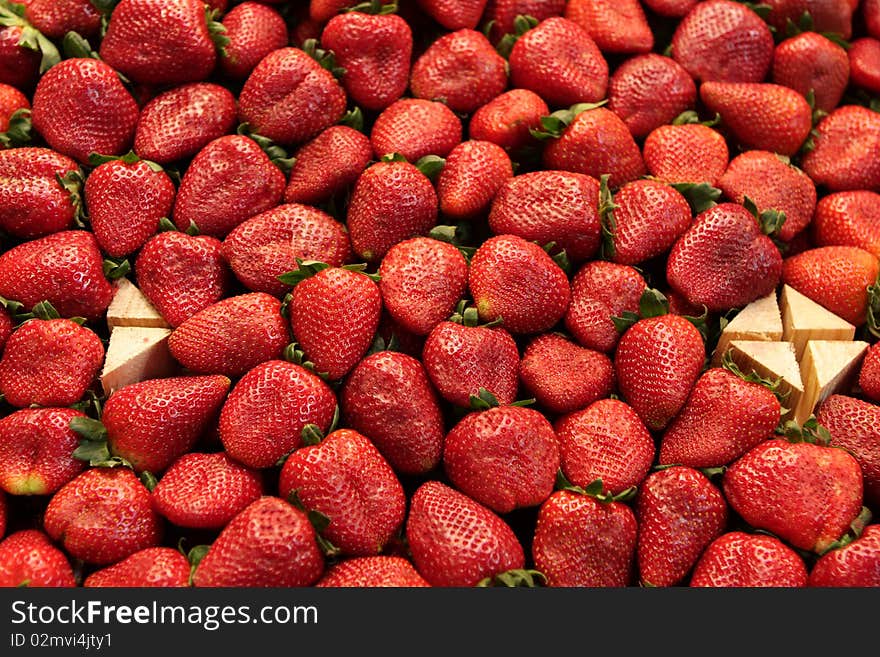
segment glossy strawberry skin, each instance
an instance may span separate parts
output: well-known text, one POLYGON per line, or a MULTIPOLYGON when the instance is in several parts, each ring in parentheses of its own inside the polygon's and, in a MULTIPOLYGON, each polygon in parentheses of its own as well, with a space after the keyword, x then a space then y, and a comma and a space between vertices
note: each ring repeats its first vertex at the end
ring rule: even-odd
POLYGON ((865 356, 860 373, 859 380, 859 386, 866 397, 875 402, 880 402, 880 349, 875 345, 869 348, 865 356))
POLYGON ((636 265, 649 259, 666 253, 690 226, 692 220, 690 207, 684 197, 671 186, 649 180, 638 180, 625 184, 614 197, 611 259, 618 264, 636 265))
POLYGON ((437 22, 448 30, 456 30, 464 28, 475 29, 478 24, 486 6, 487 0, 465 0, 464 2, 452 0, 419 0, 420 7, 437 22))
POLYGON ((856 190, 861 189, 880 191, 880 115, 866 108, 853 105, 846 105, 837 108, 816 126, 815 148, 804 156, 802 163, 803 169, 817 185, 823 185, 832 191, 856 190))
POLYGON ((275 9, 256 2, 244 2, 232 8, 223 18, 222 23, 226 30, 225 35, 230 41, 225 47, 226 56, 220 58, 220 67, 227 76, 237 80, 244 80, 263 58, 270 53, 288 45, 287 27, 283 18, 275 9))
POLYGON ((454 219, 472 219, 484 213, 489 207, 499 190, 507 180, 513 177, 513 166, 507 153, 498 145, 489 141, 470 140, 461 143, 451 151, 437 180, 437 189, 440 211, 447 217, 454 219))
POLYGON ((143 550, 133 554, 114 565, 94 572, 85 579, 82 586, 91 588, 126 587, 160 587, 165 588, 189 586, 190 565, 185 555, 179 551, 168 547, 156 547, 143 550))
MULTIPOLYGON (((6 132, 9 127, 9 122, 14 113, 20 110, 30 109, 30 102, 27 97, 20 91, 11 85, 0 83, 0 132, 6 132)), ((0 146, 1 151, 4 147, 0 146)))
POLYGON ((445 104, 435 101, 416 98, 403 98, 389 105, 377 118, 372 128, 370 138, 376 158, 380 158, 388 154, 399 153, 410 163, 414 163, 426 155, 447 156, 462 140, 462 127, 460 119, 445 104))
POLYGON ((531 16, 541 22, 548 18, 560 16, 565 12, 566 0, 488 0, 485 8, 484 17, 485 23, 490 26, 489 36, 494 44, 504 35, 515 33, 515 20, 518 15, 531 16))
POLYGON ((0 28, 0 82, 10 85, 23 90, 28 90, 32 89, 37 79, 41 60, 39 53, 18 45, 22 38, 22 28, 17 26, 10 27, 0 28))
POLYGON ((774 537, 735 531, 724 534, 710 544, 697 563, 690 581, 690 587, 804 587, 807 582, 807 572, 804 562, 796 552, 774 537))
POLYGON ((817 246, 854 246, 865 250, 880 258, 880 193, 863 190, 828 194, 819 201, 813 220, 813 235, 817 246))
POLYGON ((8 312, 4 309, 0 308, 0 353, 1 353, 8 339, 11 335, 13 331, 13 322, 8 312))
POLYGON ((372 155, 372 147, 367 137, 362 133, 346 126, 331 126, 298 150, 291 172, 289 180, 284 196, 285 201, 289 203, 319 204, 329 199, 335 194, 343 192, 353 185, 367 167, 372 155))
POLYGON ((784 32, 788 21, 797 23, 805 11, 809 13, 813 21, 815 32, 829 32, 838 34, 844 39, 849 39, 852 32, 852 14, 857 5, 850 0, 769 0, 770 10, 766 20, 779 31, 784 32))
POLYGON ((420 576, 411 563, 402 557, 380 555, 369 557, 359 557, 344 560, 328 568, 323 577, 316 583, 316 587, 332 588, 347 587, 424 587, 430 586, 426 580, 420 576))
POLYGON ((627 0, 614 2, 607 0, 570 0, 566 5, 564 17, 575 22, 586 29, 602 52, 615 53, 641 53, 648 52, 653 48, 654 38, 640 3, 636 0, 627 0))
POLYGON ((101 24, 101 12, 88 0, 22 0, 21 4, 25 5, 25 18, 38 30, 45 36, 51 39, 62 39, 69 31, 74 31, 88 38, 94 36, 99 32, 101 24))
POLYGON ((842 548, 833 550, 822 556, 815 564, 809 578, 809 587, 880 587, 880 525, 869 525, 860 537, 842 548))
POLYGON ((772 81, 793 89, 805 97, 812 90, 814 94, 816 108, 829 113, 839 104, 847 85, 849 77, 849 60, 845 49, 816 32, 804 32, 780 43, 775 49, 772 70, 772 81))
POLYGON ((71 566, 63 552, 54 546, 43 532, 33 529, 27 529, 11 534, 0 542, 0 586, 5 587, 75 587, 76 583, 71 566))
POLYGON ((513 89, 497 96, 474 112, 469 123, 469 134, 472 140, 488 141, 496 144, 508 151, 516 151, 536 142, 530 133, 530 129, 541 129, 540 117, 549 115, 550 111, 545 101, 535 93, 526 89, 513 89))
POLYGON ((683 125, 664 125, 651 132, 646 138, 643 149, 643 155, 647 170, 653 176, 666 183, 693 183, 706 182, 714 186, 723 174, 729 162, 729 153, 727 145, 721 134, 709 127, 699 124, 685 124, 683 125))

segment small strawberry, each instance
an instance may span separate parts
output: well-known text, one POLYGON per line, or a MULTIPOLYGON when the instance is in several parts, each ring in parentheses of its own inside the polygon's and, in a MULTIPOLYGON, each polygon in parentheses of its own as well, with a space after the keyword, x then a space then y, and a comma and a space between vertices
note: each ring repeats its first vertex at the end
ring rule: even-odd
POLYGON ((370 138, 377 159, 393 153, 399 153, 409 162, 413 163, 427 155, 447 156, 462 140, 462 127, 460 119, 444 104, 436 101, 413 98, 404 98, 393 103, 381 112, 374 123, 370 138))
POLYGON ((294 203, 319 204, 344 191, 354 184, 371 160, 373 151, 369 140, 363 133, 346 126, 339 125, 331 127, 321 133, 311 141, 302 146, 296 154, 296 159, 290 172, 290 177, 284 196, 285 202, 294 203))
POLYGON ((583 27, 590 35, 602 52, 615 53, 644 53, 652 50, 654 43, 654 37, 643 10, 638 0, 570 0, 566 5, 564 16, 583 27))
POLYGON ((189 586, 190 564, 185 555, 179 551, 168 547, 157 547, 142 550, 109 567, 93 572, 83 582, 83 587, 160 587, 164 588, 189 586))
POLYGON ((0 587, 63 587, 67 588, 76 586, 73 570, 64 553, 53 545, 43 532, 33 529, 27 529, 11 534, 0 542, 0 587))
POLYGON ((859 379, 859 386, 866 397, 875 402, 880 402, 880 348, 876 344, 868 349, 862 364, 859 379))
POLYGON ((464 28, 474 29, 478 24, 485 8, 487 0, 419 0, 419 4, 423 11, 448 30, 456 30, 464 28))
POLYGON ((880 587, 880 525, 874 524, 865 528, 861 536, 844 546, 826 553, 815 564, 809 578, 809 587, 880 587))
POLYGON ((851 0, 768 0, 769 10, 766 17, 767 22, 779 32, 784 33, 789 22, 793 23, 797 26, 801 22, 804 13, 808 14, 810 29, 819 32, 836 33, 843 39, 849 39, 852 32, 852 14, 857 5, 851 0))
POLYGON ((839 107, 821 121, 816 128, 817 135, 814 139, 815 148, 805 155, 802 162, 803 169, 817 185, 823 185, 832 191, 856 190, 860 189, 880 191, 880 114, 859 106, 847 105, 839 107))
POLYGON ((793 89, 805 97, 813 91, 815 108, 825 112, 831 112, 839 103, 847 86, 849 77, 849 60, 845 49, 824 36, 815 32, 808 31, 782 41, 775 49, 772 68, 772 82, 793 89))
POLYGON ((427 587, 431 585, 421 577, 409 561, 401 557, 378 555, 380 556, 361 557, 344 560, 329 567, 322 578, 316 583, 315 587, 327 587, 331 588, 346 587, 427 587))
POLYGON ((670 184, 683 183, 706 183, 710 186, 714 186, 723 174, 729 162, 729 153, 727 145, 720 133, 702 124, 663 125, 650 133, 645 140, 643 150, 644 161, 649 173, 659 180, 670 184))
POLYGON ((806 566, 798 554, 775 537, 734 531, 724 534, 711 543, 705 551, 694 569, 690 582, 690 587, 804 587, 807 582, 806 566))
POLYGON ((535 93, 526 89, 513 89, 499 95, 478 109, 472 114, 469 125, 470 139, 493 142, 511 153, 536 143, 529 130, 539 130, 541 126, 541 117, 551 113, 543 99, 535 93))
POLYGON ((89 0, 20 0, 20 4, 25 6, 25 18, 38 30, 47 37, 53 39, 62 39, 68 32, 73 31, 85 37, 92 37, 97 35, 101 26, 101 11, 89 0))
POLYGON ((490 28, 489 35, 493 43, 499 41, 504 35, 516 33, 516 20, 518 16, 530 16, 536 19, 539 23, 550 17, 563 16, 567 0, 488 0, 483 17, 485 24, 490 28))
POLYGON ((513 175, 513 166, 509 157, 502 147, 489 141, 470 140, 461 143, 451 151, 438 178, 437 189, 440 211, 446 216, 455 220, 472 219, 484 213, 489 207, 499 190, 513 175))
POLYGON ((288 45, 288 31, 283 17, 274 9, 263 4, 248 1, 234 7, 223 17, 222 23, 225 30, 224 34, 228 41, 220 58, 220 68, 228 77, 238 80, 244 80, 264 57, 272 52, 288 45))
POLYGON ((813 235, 817 246, 855 246, 867 251, 880 259, 880 194, 864 190, 830 193, 819 201, 813 219, 813 235))

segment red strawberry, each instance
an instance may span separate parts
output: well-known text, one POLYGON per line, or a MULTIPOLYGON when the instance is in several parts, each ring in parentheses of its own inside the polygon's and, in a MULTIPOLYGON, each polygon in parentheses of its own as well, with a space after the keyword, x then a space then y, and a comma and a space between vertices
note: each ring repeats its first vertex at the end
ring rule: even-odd
POLYGON ((713 541, 705 551, 696 566, 690 581, 690 587, 804 587, 807 582, 807 572, 804 562, 796 552, 774 537, 734 531, 725 534, 713 541))
POLYGON ((76 584, 71 566, 64 553, 53 545, 44 533, 38 530, 28 529, 11 534, 0 543, 0 587, 74 587, 76 584))
POLYGON ((0 308, 0 355, 13 330, 13 323, 8 311, 1 307, 0 308))
POLYGON ((880 40, 872 38, 862 38, 853 41, 848 53, 850 68, 850 79, 852 83, 872 93, 880 93, 880 40))
POLYGON ((330 567, 316 585, 318 587, 425 587, 431 586, 418 573, 409 561, 401 557, 379 555, 381 556, 361 557, 344 560, 330 567))
POLYGON ((102 260, 97 241, 92 234, 84 231, 62 231, 12 247, 0 256, 0 296, 21 302, 28 309, 43 301, 49 301, 63 318, 81 316, 87 319, 98 319, 104 314, 114 295, 114 289, 104 276, 102 260))
POLYGON ((20 4, 25 6, 25 18, 38 30, 47 37, 53 39, 62 39, 69 31, 74 31, 85 37, 91 37, 97 35, 101 26, 101 13, 90 0, 20 0, 20 4))
POLYGON ((769 27, 755 12, 744 5, 730 0, 710 0, 695 5, 676 27, 672 42, 672 57, 688 71, 695 80, 703 81, 748 82, 759 82, 764 79, 770 67, 774 49, 773 37, 769 27))
MULTIPOLYGON (((27 97, 20 91, 14 87, 7 84, 0 83, 0 133, 4 133, 10 128, 10 121, 14 114, 20 110, 30 110, 30 103, 27 97)), ((0 150, 7 145, 0 138, 0 150)))
POLYGON ((785 40, 778 45, 774 53, 772 69, 772 81, 793 89, 805 97, 812 90, 814 94, 815 108, 829 113, 839 104, 847 85, 849 77, 849 61, 846 51, 842 47, 816 32, 804 32, 796 36, 785 40))
POLYGON ((839 191, 863 189, 880 191, 880 114, 860 106, 848 105, 836 109, 819 123, 816 129, 815 148, 804 156, 802 164, 804 170, 817 185, 823 185, 832 191, 839 191))
POLYGON ((843 39, 849 39, 852 31, 852 15, 856 5, 850 0, 768 0, 767 4, 771 8, 766 19, 769 24, 775 27, 777 31, 784 33, 788 22, 799 23, 804 13, 808 13, 810 17, 811 28, 819 32, 830 32, 839 34, 843 39))
POLYGON ((855 246, 867 251, 880 259, 880 194, 869 191, 860 190, 834 193, 825 196, 818 202, 813 220, 813 232, 816 244, 820 246, 855 246))
POLYGON ((185 453, 172 463, 152 492, 153 505, 157 512, 178 527, 221 529, 236 515, 251 503, 261 497, 263 490, 262 480, 260 474, 233 461, 226 453, 185 453))
POLYGON ((372 156, 372 147, 367 137, 362 133, 349 127, 340 125, 331 127, 321 133, 297 152, 284 197, 287 203, 296 203, 317 204, 330 199, 333 195, 347 190, 358 178, 367 166, 372 156))
POLYGON ((880 2, 877 0, 864 0, 862 3, 863 16, 868 33, 875 38, 880 39, 880 2))
POLYGON ((699 0, 644 0, 644 5, 657 15, 679 18, 687 15, 694 6, 698 4, 699 0))
POLYGON ((722 534, 727 520, 727 507, 720 491, 700 472, 687 467, 676 466, 652 473, 645 481, 639 493, 637 505, 637 516, 639 527, 637 557, 640 579, 643 585, 666 587, 682 582, 710 543, 722 534))
POLYGON ((344 226, 325 213, 313 207, 294 203, 280 206, 250 218, 235 228, 223 241, 223 254, 237 278, 251 290, 268 293, 277 296, 283 295, 291 288, 278 280, 279 276, 297 268, 297 259, 322 261, 340 267, 350 259, 351 253, 347 231, 344 226))
POLYGON ((0 229, 13 236, 23 238, 39 237, 71 228, 78 210, 80 181, 78 166, 72 159, 48 149, 32 147, 0 149, 0 229))
POLYGON ((34 127, 52 148, 82 163, 88 163, 90 154, 121 155, 131 146, 139 116, 139 107, 112 68, 102 61, 94 59, 68 59, 53 67, 41 78, 34 95, 32 117, 34 127))
POLYGON ((578 346, 561 335, 553 334, 543 334, 534 339, 525 350, 520 367, 520 378, 525 387, 535 396, 539 404, 552 413, 567 413, 583 408, 610 394, 615 382, 613 364, 605 354, 578 346))
POLYGON ((236 123, 236 109, 235 98, 229 90, 213 83, 193 83, 179 86, 160 94, 148 102, 142 109, 135 135, 134 150, 142 158, 164 164, 192 157, 211 142, 229 133, 236 123))
POLYGON ((670 285, 694 305, 706 305, 710 311, 725 311, 731 308, 744 306, 754 300, 770 293, 778 284, 782 271, 782 257, 771 239, 763 233, 756 218, 742 206, 731 203, 722 203, 698 215, 689 229, 673 246, 667 262, 667 279, 670 285))
POLYGON ((7 519, 7 507, 6 496, 1 489, 0 492, 0 539, 5 535, 7 519))
POLYGON ((641 53, 648 52, 653 48, 654 38, 644 12, 638 0, 572 0, 566 4, 564 17, 582 26, 591 36, 601 51, 613 53, 641 53))
POLYGON ((393 103, 380 113, 373 126, 370 139, 377 159, 392 153, 400 153, 408 162, 415 162, 424 156, 431 154, 445 158, 462 140, 462 128, 460 119, 444 103, 414 98, 404 98, 393 103))
POLYGON ((494 198, 489 215, 489 227, 495 235, 514 235, 523 239, 544 244, 555 242, 558 247, 565 249, 569 258, 575 261, 587 260, 595 254, 599 246, 601 229, 599 218, 599 184, 596 179, 584 174, 561 171, 534 171, 510 178, 503 182, 494 198))
POLYGON ((615 495, 640 484, 646 477, 654 458, 655 450, 652 437, 634 410, 624 402, 614 399, 600 399, 583 409, 562 417, 554 424, 559 441, 562 471, 567 479, 577 486, 585 488, 598 479, 602 482, 603 490, 615 495))
POLYGON ((472 140, 479 140, 493 142, 508 151, 516 151, 535 143, 530 131, 532 129, 539 130, 541 126, 540 118, 549 114, 549 109, 546 103, 535 93, 526 89, 513 89, 497 96, 472 114, 469 125, 469 134, 472 140))
POLYGON ((0 82, 25 90, 32 89, 37 79, 41 65, 41 56, 39 52, 19 45, 23 38, 23 29, 19 26, 0 27, 0 82))
POLYGON ((298 365, 284 361, 272 360, 259 365, 244 375, 234 387, 221 411, 219 430, 220 439, 230 457, 250 468, 265 468, 275 465, 278 459, 300 446, 302 429, 308 424, 316 424, 321 431, 326 431, 330 425, 336 403, 334 393, 320 378, 298 365))
POLYGON ((178 326, 195 314, 223 298, 228 291, 230 275, 221 251, 221 242, 214 237, 204 236, 195 237, 175 231, 166 231, 152 238, 144 245, 135 263, 138 284, 141 290, 172 328, 178 326))
POLYGON ((316 540, 316 534, 305 513, 276 497, 264 497, 251 504, 231 520, 214 542, 198 566, 193 577, 193 585, 201 587, 291 587, 311 585, 321 577, 324 569, 324 560, 316 540))
POLYGON ((114 565, 94 572, 83 581, 83 587, 164 587, 189 587, 190 563, 180 551, 166 547, 157 547, 142 550, 133 554, 114 565))
MULTIPOLYGON (((320 23, 326 22, 335 15, 356 4, 356 0, 310 0, 309 7, 309 15, 311 20, 320 23)), ((386 0, 381 3, 385 4, 386 0)))
POLYGON ((413 40, 411 28, 404 19, 396 15, 374 15, 353 11, 335 16, 327 23, 321 35, 321 45, 334 53, 337 64, 346 70, 341 77, 342 85, 355 104, 370 110, 381 111, 399 99, 408 87, 413 40))
POLYGON ((880 348, 876 344, 870 347, 865 357, 862 366, 859 379, 859 385, 866 397, 876 402, 880 402, 880 348))
POLYGON ((559 449, 553 427, 541 413, 532 409, 513 406, 500 406, 465 416, 446 436, 443 457, 444 469, 454 486, 473 500, 498 513, 507 513, 518 508, 536 506, 544 502, 552 493, 560 463, 559 449))
POLYGON ((868 306, 868 287, 874 284, 880 271, 877 257, 859 247, 831 246, 811 249, 785 259, 782 274, 782 281, 857 327, 865 323, 868 306))
POLYGON ((130 469, 123 467, 111 468, 95 468, 87 470, 61 488, 51 499, 46 509, 43 522, 46 533, 54 540, 59 541, 70 556, 93 564, 102 565, 114 563, 140 550, 158 545, 162 531, 160 520, 151 507, 150 493, 130 469))
POLYGON ((225 54, 221 54, 220 67, 227 76, 237 80, 244 80, 265 56, 274 51, 288 45, 288 33, 286 24, 282 16, 275 10, 260 3, 248 1, 236 6, 223 17, 222 23, 225 29, 224 35, 230 41, 224 46, 225 54))
POLYGON ((514 34, 516 30, 515 23, 517 16, 531 16, 540 22, 548 18, 562 15, 565 9, 566 0, 488 0, 483 17, 484 23, 490 26, 490 39, 495 43, 506 34, 514 34))
POLYGON ((695 183, 706 182, 711 186, 716 184, 728 165, 729 154, 726 142, 718 132, 702 124, 663 125, 650 133, 645 140, 643 151, 644 160, 649 174, 666 183, 695 183))
POLYGON ((490 510, 460 493, 437 481, 429 481, 422 485, 413 495, 406 527, 406 535, 418 573, 434 586, 474 586, 484 579, 524 566, 524 555, 522 547, 510 527, 490 510))
POLYGON ((584 102, 596 102, 604 98, 608 83, 608 65, 589 33, 577 23, 562 17, 552 17, 544 20, 517 40, 509 56, 510 77, 513 86, 534 91, 551 106, 562 107, 584 102))
POLYGON ((880 525, 871 525, 865 528, 861 536, 845 546, 828 552, 817 561, 809 577, 809 585, 813 587, 880 587, 880 525))
POLYGON ((489 141, 478 141, 472 140, 463 142, 454 148, 446 159, 446 163, 439 176, 437 190, 441 211, 444 215, 453 219, 472 219, 486 211, 498 191, 506 181, 513 177, 513 167, 509 156, 500 146, 489 141))
POLYGON ((303 51, 295 48, 282 48, 272 52, 260 61, 246 81, 239 96, 239 116, 242 122, 248 122, 256 132, 281 144, 292 144, 308 140, 335 123, 344 115, 346 104, 345 92, 330 72, 303 51))
POLYGON ((423 11, 448 30, 456 30, 464 28, 475 29, 483 13, 487 0, 467 0, 463 1, 445 0, 419 0, 419 4, 423 11))

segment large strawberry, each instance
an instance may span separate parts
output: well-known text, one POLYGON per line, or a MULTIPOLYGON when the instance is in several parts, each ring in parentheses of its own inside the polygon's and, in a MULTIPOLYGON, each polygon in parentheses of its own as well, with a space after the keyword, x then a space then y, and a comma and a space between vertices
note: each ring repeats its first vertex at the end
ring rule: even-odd
POLYGON ((187 558, 181 551, 166 547, 155 547, 139 551, 111 566, 94 572, 87 577, 83 583, 83 587, 163 587, 188 587, 191 567, 187 558))
POLYGON ((509 151, 517 151, 536 142, 529 130, 541 128, 541 117, 548 115, 550 111, 546 103, 539 95, 526 89, 513 89, 498 96, 474 112, 469 123, 469 134, 472 140, 490 141, 509 151))
POLYGON ((644 162, 649 173, 661 181, 672 184, 679 183, 707 183, 711 186, 715 185, 724 172, 729 162, 729 151, 724 137, 714 129, 698 123, 679 125, 664 125, 651 132, 645 140, 643 148, 644 162))
POLYGON ((840 548, 828 552, 817 561, 810 574, 809 585, 815 587, 880 587, 880 524, 866 527, 860 537, 840 548))
POLYGON ((283 17, 274 9, 263 4, 247 1, 235 6, 221 19, 225 30, 224 35, 228 40, 220 59, 221 70, 228 76, 237 80, 244 80, 262 59, 270 53, 288 45, 288 31, 283 17))
POLYGON ((617 53, 641 53, 648 52, 653 48, 654 37, 643 10, 638 0, 570 0, 566 5, 564 17, 580 25, 588 32, 602 52, 617 53))
POLYGON ((837 108, 820 122, 816 129, 815 148, 805 155, 802 162, 804 170, 817 185, 823 185, 833 191, 863 189, 880 191, 880 114, 864 107, 853 105, 846 105, 837 108))
POLYGON ((772 81, 795 90, 805 97, 812 91, 816 109, 830 113, 839 103, 847 86, 849 75, 849 60, 845 49, 817 32, 807 31, 781 42, 775 49, 772 68, 772 81))
POLYGON ((472 219, 484 213, 488 208, 499 190, 513 175, 513 166, 509 156, 502 147, 489 141, 470 140, 461 143, 451 151, 437 181, 437 190, 441 213, 452 219, 472 219))
POLYGON ((346 126, 339 125, 328 128, 298 150, 290 175, 284 198, 289 203, 319 204, 329 199, 334 195, 346 191, 360 176, 367 166, 372 156, 372 147, 369 140, 363 133, 346 126))
POLYGON ((426 580, 420 576, 411 563, 402 557, 380 555, 368 557, 360 557, 344 560, 329 567, 323 577, 316 583, 316 587, 426 587, 430 586, 426 580))
POLYGON ((41 587, 75 587, 76 583, 73 571, 66 555, 54 545, 44 533, 35 529, 25 529, 9 535, 0 544, 0 586, 5 588, 20 587, 36 588, 41 587))
POLYGON ((725 534, 713 541, 705 551, 694 569, 690 582, 690 587, 804 587, 807 582, 807 572, 803 559, 793 550, 775 537, 734 531, 725 534))
POLYGON ((424 156, 428 155, 447 156, 462 140, 462 122, 451 109, 441 102, 416 98, 403 98, 393 103, 383 110, 374 123, 370 136, 375 156, 379 158, 398 152, 410 163, 414 163, 424 156))
POLYGON ((817 246, 853 246, 861 248, 880 258, 880 194, 865 190, 830 193, 819 201, 813 219, 813 234, 817 246))

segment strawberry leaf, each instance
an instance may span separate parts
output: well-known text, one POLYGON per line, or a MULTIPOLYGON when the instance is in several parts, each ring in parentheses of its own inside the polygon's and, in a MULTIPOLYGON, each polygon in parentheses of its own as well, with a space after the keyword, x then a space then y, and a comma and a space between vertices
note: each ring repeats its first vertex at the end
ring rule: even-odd
POLYGON ((346 12, 356 12, 374 15, 386 15, 396 13, 398 9, 398 5, 396 1, 387 4, 383 4, 382 0, 371 0, 358 4, 352 7, 346 8, 341 11, 346 12))
POLYGON ((446 163, 445 159, 435 155, 426 155, 418 160, 415 164, 416 168, 432 182, 436 180, 446 163))
POLYGON ((717 204, 717 200, 721 197, 722 191, 706 182, 699 183, 674 183, 671 186, 681 193, 685 198, 691 207, 695 215, 699 214, 713 207, 717 204))
POLYGON ((109 258, 104 260, 103 265, 103 270, 106 278, 111 281, 119 279, 127 275, 131 270, 131 266, 128 259, 124 259, 120 262, 116 259, 109 258))
POLYGON ((302 50, 316 61, 318 62, 321 67, 331 72, 337 79, 346 73, 345 68, 338 66, 335 59, 335 55, 332 51, 324 50, 319 47, 317 39, 312 38, 304 41, 302 46, 302 50))
POLYGON ((642 318, 647 318, 665 315, 669 313, 669 303, 667 298, 658 290, 651 288, 646 288, 640 297, 639 306, 639 313, 642 318))
POLYGON ((866 324, 867 328, 871 335, 880 338, 880 275, 874 284, 867 288, 868 298, 866 324))
POLYGON ((148 491, 152 492, 155 488, 158 483, 158 480, 154 474, 150 472, 145 470, 140 474, 139 478, 142 484, 146 487, 148 491))
POLYGON ((92 5, 100 12, 104 14, 110 14, 120 0, 89 0, 92 5))
POLYGON ((324 434, 318 425, 311 423, 304 426, 301 432, 301 438, 303 445, 310 446, 318 445, 325 438, 324 434))
POLYGON ((496 407, 500 405, 495 395, 484 387, 480 387, 476 395, 472 394, 469 398, 470 409, 476 411, 481 411, 496 407))
POLYGON ((600 178, 599 214, 602 238, 600 249, 600 257, 609 260, 613 259, 615 252, 614 240, 616 228, 616 223, 613 211, 618 206, 614 203, 612 194, 607 183, 611 174, 603 174, 600 178))
MULTIPOLYGON (((532 29, 538 25, 539 21, 534 16, 520 14, 515 17, 513 22, 514 32, 506 34, 500 39, 496 47, 496 50, 503 58, 508 59, 515 43, 528 31, 532 29)), ((491 29, 493 21, 490 21, 484 29, 487 39, 491 29)))
POLYGON ((614 325, 616 330, 621 334, 625 332, 640 319, 639 315, 631 311, 623 311, 620 316, 612 316, 611 320, 614 325))
POLYGON ((352 110, 347 111, 339 121, 337 124, 353 128, 358 131, 363 131, 364 123, 364 119, 362 111, 359 107, 355 106, 352 110))
POLYGON ((481 580, 476 584, 476 588, 504 587, 511 588, 534 588, 547 585, 547 578, 542 572, 532 569, 515 569, 492 575, 481 580))
POLYGON ((48 320, 57 319, 61 317, 59 313, 55 308, 47 299, 43 301, 35 304, 31 311, 34 317, 43 320, 48 320))
POLYGON ((62 40, 62 50, 66 59, 76 58, 93 59, 100 59, 99 54, 93 50, 88 41, 81 35, 74 31, 69 31, 64 36, 62 40))
POLYGON ((9 119, 8 127, 6 132, 0 133, 0 147, 9 148, 24 146, 30 143, 32 139, 32 131, 31 110, 23 108, 15 111, 9 119))
POLYGON ((209 35, 217 50, 218 55, 222 58, 228 57, 226 49, 230 42, 229 38, 226 34, 226 28, 217 18, 220 10, 209 8, 206 4, 205 9, 205 17, 209 35))
POLYGON ((296 257, 298 268, 277 277, 280 282, 294 287, 299 283, 313 276, 319 272, 330 267, 329 264, 318 261, 304 260, 296 257))

